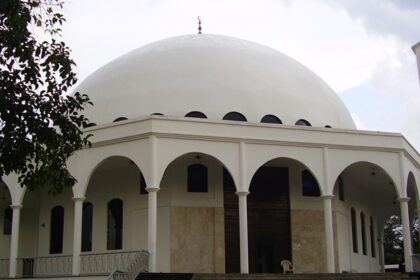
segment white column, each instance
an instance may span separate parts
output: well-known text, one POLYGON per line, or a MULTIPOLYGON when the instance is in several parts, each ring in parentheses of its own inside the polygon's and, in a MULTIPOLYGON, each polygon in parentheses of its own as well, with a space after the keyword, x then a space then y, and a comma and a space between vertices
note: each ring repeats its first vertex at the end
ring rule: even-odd
POLYGON ((148 250, 150 254, 149 259, 149 272, 156 272, 156 256, 157 250, 156 252, 157 236, 157 193, 159 190, 159 188, 150 187, 145 189, 148 193, 148 250))
POLYGON ((324 193, 328 194, 322 195, 324 210, 324 216, 325 238, 326 251, 327 269, 327 273, 335 273, 335 265, 334 242, 333 230, 332 207, 332 200, 334 195, 328 193, 332 193, 332 188, 330 188, 329 177, 330 177, 329 156, 329 151, 327 147, 323 147, 323 155, 322 160, 323 158, 324 176, 324 193))
POLYGON ((247 213, 247 195, 250 193, 246 191, 240 191, 235 193, 238 197, 239 203, 239 222, 240 244, 240 265, 241 273, 249 273, 248 250, 248 236, 247 213))
POLYGON ((406 272, 411 272, 413 271, 412 260, 412 250, 411 241, 410 226, 409 217, 408 204, 409 198, 407 197, 402 197, 398 199, 400 203, 401 211, 401 216, 403 231, 403 235, 404 255, 406 272))
POLYGON ((22 205, 11 205, 10 207, 13 209, 12 224, 11 240, 10 249, 10 254, 9 273, 9 277, 11 278, 15 278, 17 273, 17 258, 19 243, 19 238, 20 216, 20 210, 22 207, 22 205))
POLYGON ((80 274, 80 256, 81 250, 82 228, 83 201, 85 200, 85 197, 74 197, 73 199, 75 204, 74 207, 74 223, 73 244, 73 248, 72 271, 72 275, 76 276, 80 274))
POLYGON ((333 230, 332 207, 332 200, 334 196, 332 195, 322 195, 324 210, 325 239, 326 248, 327 268, 327 272, 330 273, 334 273, 335 271, 335 266, 334 243, 333 230))

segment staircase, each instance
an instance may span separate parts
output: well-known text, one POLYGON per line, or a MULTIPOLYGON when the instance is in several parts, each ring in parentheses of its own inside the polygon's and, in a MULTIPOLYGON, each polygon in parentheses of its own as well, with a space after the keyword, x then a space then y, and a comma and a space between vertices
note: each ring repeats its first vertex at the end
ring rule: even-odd
POLYGON ((410 280, 419 279, 417 274, 399 273, 354 273, 332 274, 203 274, 199 273, 195 274, 191 273, 140 273, 136 279, 137 280, 325 280, 323 279, 332 280, 398 280, 410 280))

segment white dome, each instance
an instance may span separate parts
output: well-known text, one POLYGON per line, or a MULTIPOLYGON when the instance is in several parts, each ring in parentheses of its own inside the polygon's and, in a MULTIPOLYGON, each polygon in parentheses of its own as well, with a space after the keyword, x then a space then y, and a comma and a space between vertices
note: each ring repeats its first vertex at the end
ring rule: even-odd
POLYGON ((327 125, 337 128, 356 129, 353 121, 345 106, 335 93, 317 76, 301 64, 277 51, 255 43, 227 36, 204 34, 196 34, 169 38, 146 45, 116 59, 90 75, 76 90, 89 95, 95 105, 84 112, 91 122, 99 124, 109 123, 120 117, 131 119, 156 113, 181 117, 192 111, 204 112, 208 119, 221 120, 226 113, 234 111, 243 114, 249 122, 259 122, 267 114, 275 115, 285 124, 294 125, 298 119, 305 119, 313 126, 323 127, 327 125))

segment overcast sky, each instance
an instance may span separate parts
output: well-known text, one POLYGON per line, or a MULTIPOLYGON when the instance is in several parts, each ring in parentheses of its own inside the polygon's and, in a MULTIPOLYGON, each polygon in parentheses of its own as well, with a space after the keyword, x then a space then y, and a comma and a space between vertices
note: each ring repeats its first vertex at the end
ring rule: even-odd
POLYGON ((225 0, 111 0, 66 0, 64 10, 67 21, 63 28, 63 38, 73 51, 73 57, 77 64, 77 72, 80 81, 101 66, 133 49, 154 41, 169 37, 197 32, 197 15, 202 17, 203 33, 223 34, 253 41, 276 49, 294 58, 315 72, 335 90, 347 106, 359 129, 378 131, 401 132, 420 152, 420 89, 414 54, 410 48, 420 40, 420 1, 416 0, 225 0))

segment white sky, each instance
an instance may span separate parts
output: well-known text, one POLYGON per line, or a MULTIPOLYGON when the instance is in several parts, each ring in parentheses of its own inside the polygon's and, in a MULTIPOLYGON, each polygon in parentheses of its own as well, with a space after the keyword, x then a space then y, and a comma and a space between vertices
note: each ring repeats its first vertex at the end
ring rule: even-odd
POLYGON ((203 32, 227 35, 249 40, 274 48, 296 59, 311 69, 327 82, 341 97, 351 113, 359 129, 379 131, 401 132, 420 152, 420 89, 414 54, 410 47, 420 40, 420 1, 416 0, 225 0, 84 0, 66 0, 64 10, 67 21, 63 28, 63 39, 72 50, 73 57, 78 66, 76 70, 80 81, 101 66, 133 49, 154 41, 168 37, 197 32, 197 15, 202 18, 203 32))

